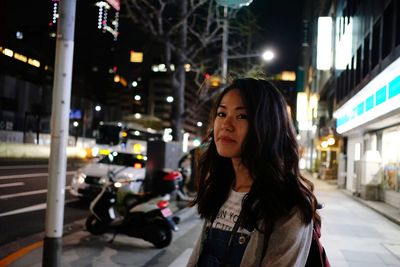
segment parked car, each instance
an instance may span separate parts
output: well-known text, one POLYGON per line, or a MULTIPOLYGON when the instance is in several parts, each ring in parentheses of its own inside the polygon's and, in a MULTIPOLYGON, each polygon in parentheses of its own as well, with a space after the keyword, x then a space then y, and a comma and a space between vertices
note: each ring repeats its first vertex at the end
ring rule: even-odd
MULTIPOLYGON (((102 188, 102 185, 107 181, 107 174, 111 171, 117 180, 121 179, 128 180, 135 180, 139 181, 144 179, 146 174, 146 169, 145 167, 147 158, 145 155, 114 151, 100 159, 99 161, 89 164, 77 170, 72 180, 71 184, 70 193, 82 199, 87 199, 91 200, 99 194, 102 188)), ((138 182, 131 185, 138 188, 132 188, 132 191, 139 192, 143 182, 138 182)))

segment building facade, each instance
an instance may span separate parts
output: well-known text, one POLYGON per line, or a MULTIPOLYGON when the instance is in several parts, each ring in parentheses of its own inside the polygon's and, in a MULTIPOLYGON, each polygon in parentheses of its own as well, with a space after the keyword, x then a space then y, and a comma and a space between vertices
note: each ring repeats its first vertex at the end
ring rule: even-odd
POLYGON ((315 9, 306 16, 310 29, 309 47, 304 58, 306 93, 309 98, 315 95, 318 101, 315 123, 311 124, 316 134, 312 138, 313 148, 309 146, 311 166, 320 165, 315 169, 323 179, 326 171, 331 171, 339 186, 350 191, 355 195, 368 199, 384 201, 400 209, 400 154, 397 144, 400 137, 400 0, 340 0, 338 1, 307 1, 315 9), (329 38, 330 43, 324 43, 329 38), (327 31, 331 37, 326 36, 327 31), (329 144, 329 138, 333 138, 329 144))

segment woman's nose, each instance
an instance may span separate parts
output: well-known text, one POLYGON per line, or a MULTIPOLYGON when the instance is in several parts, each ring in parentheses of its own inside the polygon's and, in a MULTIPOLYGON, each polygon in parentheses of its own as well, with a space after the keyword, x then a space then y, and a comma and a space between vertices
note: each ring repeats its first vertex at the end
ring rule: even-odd
POLYGON ((227 131, 232 131, 234 128, 234 126, 232 118, 230 116, 226 116, 228 117, 225 117, 222 123, 222 129, 229 130, 227 131))

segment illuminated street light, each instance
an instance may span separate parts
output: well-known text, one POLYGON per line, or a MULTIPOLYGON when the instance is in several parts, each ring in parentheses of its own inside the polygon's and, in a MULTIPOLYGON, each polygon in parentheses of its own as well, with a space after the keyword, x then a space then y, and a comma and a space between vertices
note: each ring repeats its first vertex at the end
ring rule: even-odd
POLYGON ((132 87, 137 87, 138 85, 139 84, 135 81, 132 82, 132 87))
POLYGON ((175 99, 171 96, 168 96, 166 99, 166 100, 168 103, 172 103, 174 100, 175 99))
POLYGON ((136 101, 140 101, 141 100, 141 96, 139 95, 135 95, 134 98, 136 101))
POLYGON ((198 127, 202 127, 203 125, 204 124, 200 121, 198 121, 197 124, 198 127))
POLYGON ((100 105, 96 105, 95 108, 95 109, 97 112, 101 111, 101 106, 100 105))
POLYGON ((249 54, 244 54, 234 55, 228 56, 228 59, 240 59, 244 58, 259 57, 266 61, 271 61, 275 56, 274 52, 273 51, 268 49, 269 50, 265 50, 263 53, 249 54))
POLYGON ((74 127, 78 127, 79 125, 80 124, 76 121, 74 121, 73 124, 74 127))
POLYGON ((266 61, 271 61, 274 57, 274 53, 270 50, 266 50, 262 55, 262 58, 266 61))

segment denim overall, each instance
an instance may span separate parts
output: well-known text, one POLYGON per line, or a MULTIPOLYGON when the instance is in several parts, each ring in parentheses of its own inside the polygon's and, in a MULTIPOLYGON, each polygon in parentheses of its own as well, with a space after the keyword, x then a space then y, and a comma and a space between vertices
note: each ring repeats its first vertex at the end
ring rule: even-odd
MULTIPOLYGON (((226 249, 228 241, 232 232, 208 227, 206 231, 206 237, 203 248, 197 266, 200 267, 220 267, 220 265, 226 249)), ((236 232, 233 237, 229 253, 226 258, 228 265, 223 265, 226 266, 239 267, 245 250, 249 240, 250 236, 245 234, 236 232)))

